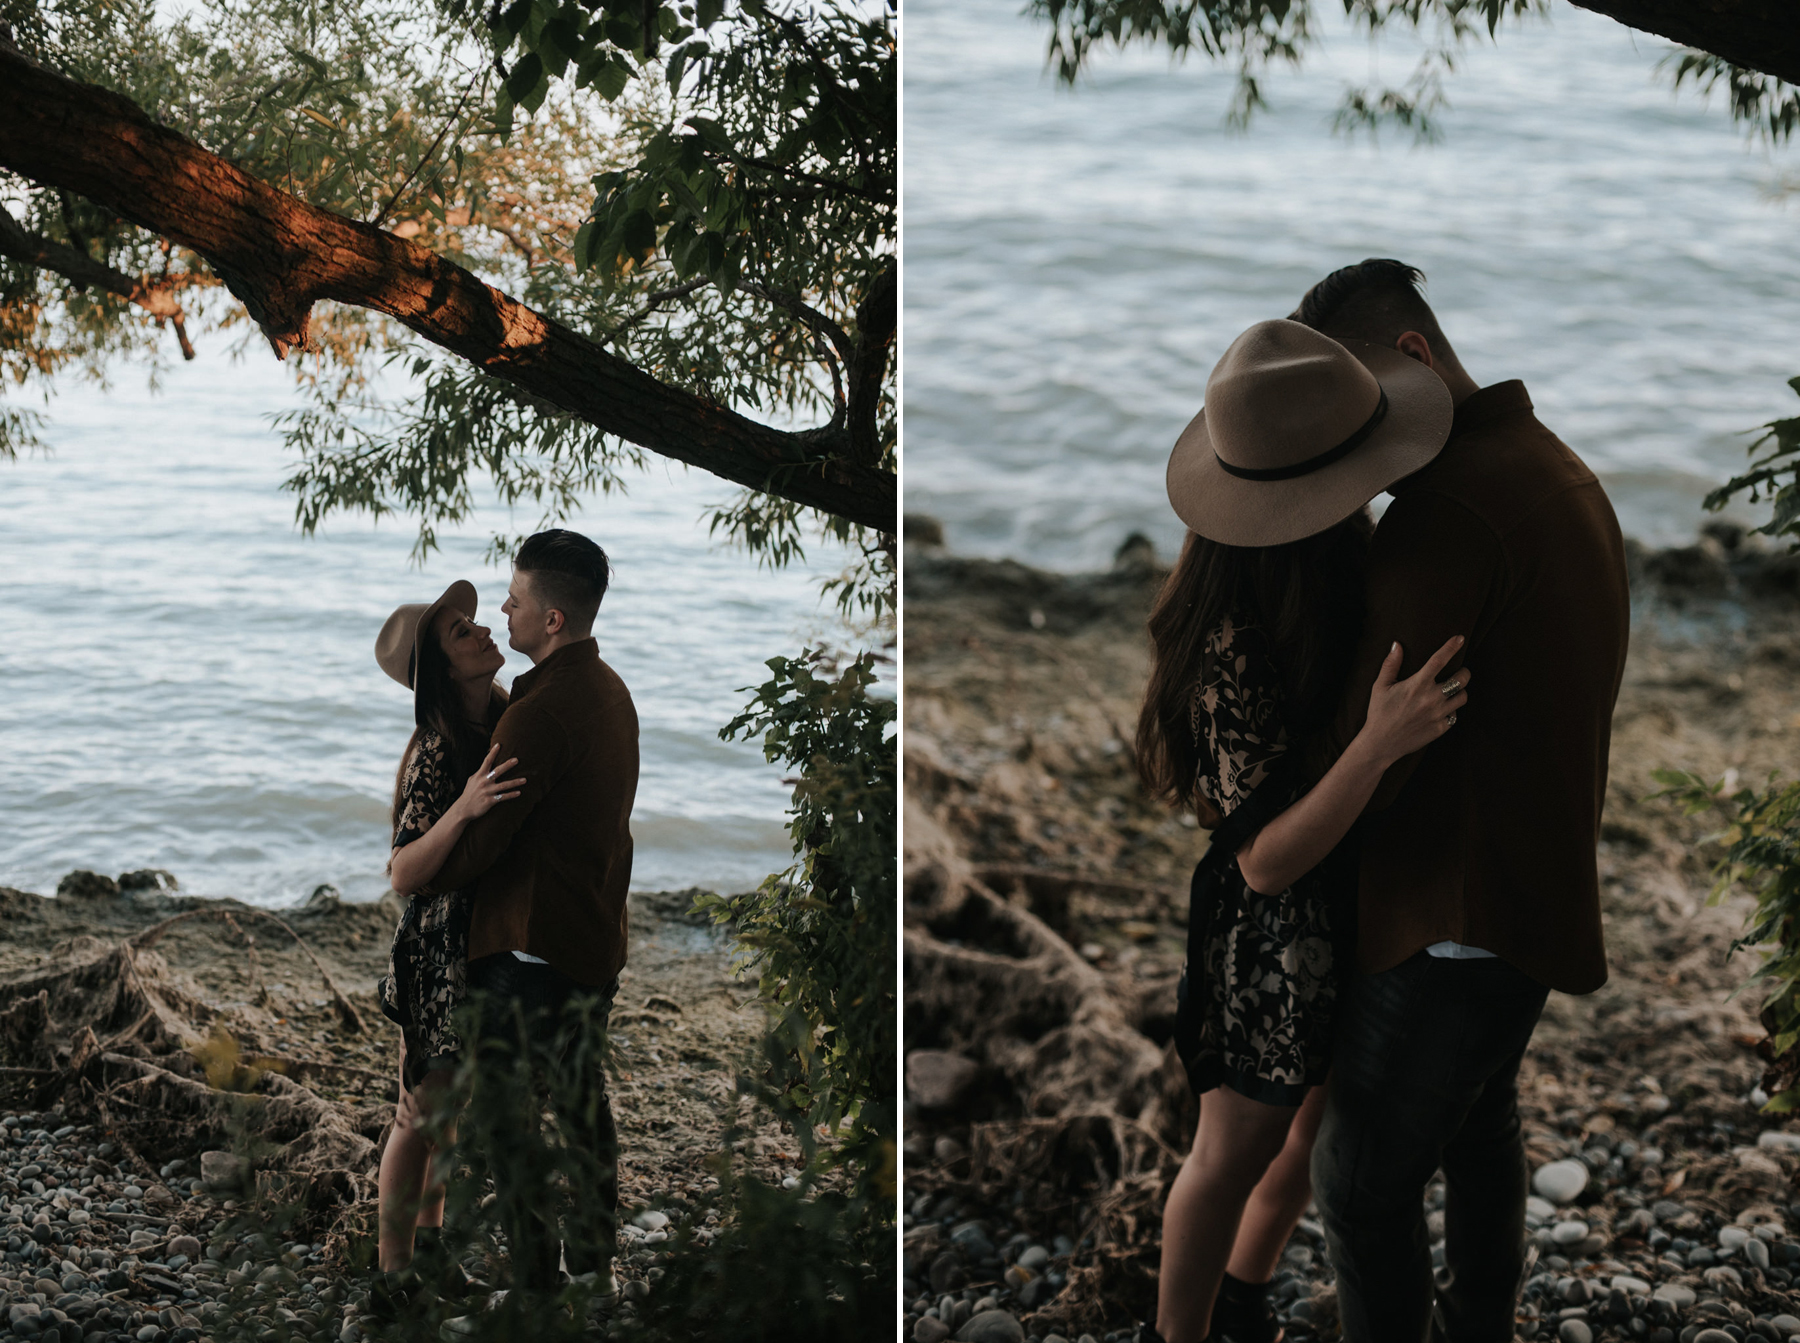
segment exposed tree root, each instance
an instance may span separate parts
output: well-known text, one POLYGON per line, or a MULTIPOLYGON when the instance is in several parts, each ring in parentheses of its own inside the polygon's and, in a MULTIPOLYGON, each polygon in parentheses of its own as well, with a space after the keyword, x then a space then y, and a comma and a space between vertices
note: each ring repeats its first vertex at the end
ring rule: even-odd
POLYGON ((39 1105, 59 1094, 67 1106, 90 1109, 109 1130, 134 1165, 156 1172, 138 1153, 197 1155, 203 1149, 228 1148, 244 1156, 257 1193, 323 1215, 373 1196, 378 1113, 326 1100, 294 1078, 313 1070, 379 1076, 365 1070, 257 1054, 242 1056, 214 1010, 173 983, 163 958, 148 946, 181 915, 117 944, 83 936, 63 945, 57 958, 39 971, 0 984, 0 1055, 18 1074, 39 1077, 39 1105))
POLYGON ((951 1050, 981 1064, 988 1084, 970 1112, 993 1114, 970 1124, 965 1189, 990 1203, 1012 1205, 1017 1194, 1032 1200, 1028 1210, 1056 1219, 1075 1210, 1093 1244, 1078 1259, 1063 1293, 1028 1320, 1037 1333, 1072 1332, 1100 1321, 1099 1284, 1117 1281, 1111 1262, 1127 1260, 1157 1233, 1163 1194, 1178 1168, 1192 1129, 1195 1108, 1178 1060, 1135 1027, 1133 1011, 1056 930, 1027 905, 1042 899, 1053 917, 1083 885, 1166 899, 1158 888, 1036 869, 970 867, 945 847, 927 844, 908 855, 908 927, 905 935, 907 1048, 951 1050), (1014 884, 1014 900, 1003 899, 982 877, 1014 884))

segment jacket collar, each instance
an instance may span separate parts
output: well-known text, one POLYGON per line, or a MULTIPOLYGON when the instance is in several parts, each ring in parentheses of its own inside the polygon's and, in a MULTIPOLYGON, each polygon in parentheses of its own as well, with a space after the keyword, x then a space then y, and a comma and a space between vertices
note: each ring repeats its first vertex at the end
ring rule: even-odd
POLYGON ((1521 380, 1510 380, 1479 389, 1464 399, 1455 409, 1451 430, 1443 450, 1430 463, 1390 486, 1387 492, 1396 497, 1411 489, 1418 483, 1429 478, 1461 436, 1513 416, 1532 413, 1532 403, 1521 380))
POLYGON ((1466 397, 1455 409, 1450 438, 1454 438, 1510 416, 1531 413, 1533 406, 1523 381, 1514 379, 1484 387, 1466 397))
POLYGON ((516 699, 530 691, 546 674, 553 676, 559 670, 598 661, 597 640, 592 636, 560 647, 515 679, 512 690, 512 698, 516 699))

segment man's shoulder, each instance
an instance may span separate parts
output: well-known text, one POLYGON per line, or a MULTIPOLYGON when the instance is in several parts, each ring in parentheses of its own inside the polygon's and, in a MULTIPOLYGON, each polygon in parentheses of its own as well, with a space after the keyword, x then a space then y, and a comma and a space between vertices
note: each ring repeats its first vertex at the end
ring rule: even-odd
POLYGON ((1415 486, 1397 497, 1388 513, 1397 520, 1442 517, 1502 538, 1544 508, 1554 508, 1564 495, 1602 489, 1597 478, 1583 460, 1528 409, 1455 437, 1415 486))

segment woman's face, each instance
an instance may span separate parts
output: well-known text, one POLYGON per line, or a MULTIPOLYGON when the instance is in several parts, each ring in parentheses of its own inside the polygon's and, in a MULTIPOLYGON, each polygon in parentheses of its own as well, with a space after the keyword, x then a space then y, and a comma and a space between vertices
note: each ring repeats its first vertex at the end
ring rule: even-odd
POLYGON ((504 664, 504 656, 490 636, 489 629, 475 623, 454 608, 444 607, 433 619, 432 634, 446 655, 453 679, 459 681, 490 679, 504 664))

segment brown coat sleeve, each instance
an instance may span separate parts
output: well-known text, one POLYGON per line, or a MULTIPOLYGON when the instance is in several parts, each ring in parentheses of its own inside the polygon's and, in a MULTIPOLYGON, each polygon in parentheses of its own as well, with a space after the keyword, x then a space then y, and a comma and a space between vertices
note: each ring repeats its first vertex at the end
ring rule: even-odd
MULTIPOLYGON (((1461 505, 1439 494, 1397 498, 1379 524, 1369 553, 1364 626, 1340 708, 1329 735, 1327 766, 1344 750, 1365 724, 1371 690, 1392 643, 1398 641, 1404 650, 1400 678, 1411 676, 1452 636, 1462 634, 1468 641, 1448 665, 1446 676, 1467 663, 1479 671, 1479 641, 1495 615, 1504 578, 1502 549, 1486 524, 1461 505)), ((1364 812, 1382 810, 1391 805, 1418 764, 1423 751, 1396 762, 1385 775, 1364 812)), ((1480 682, 1473 686, 1467 712, 1479 712, 1480 682)))
POLYGON ((424 894, 438 894, 470 886, 506 851, 523 823, 568 768, 569 740, 554 718, 526 700, 507 709, 497 725, 492 740, 500 746, 496 762, 516 757, 519 763, 508 774, 527 779, 518 798, 500 802, 466 827, 435 877, 424 887, 424 894))

